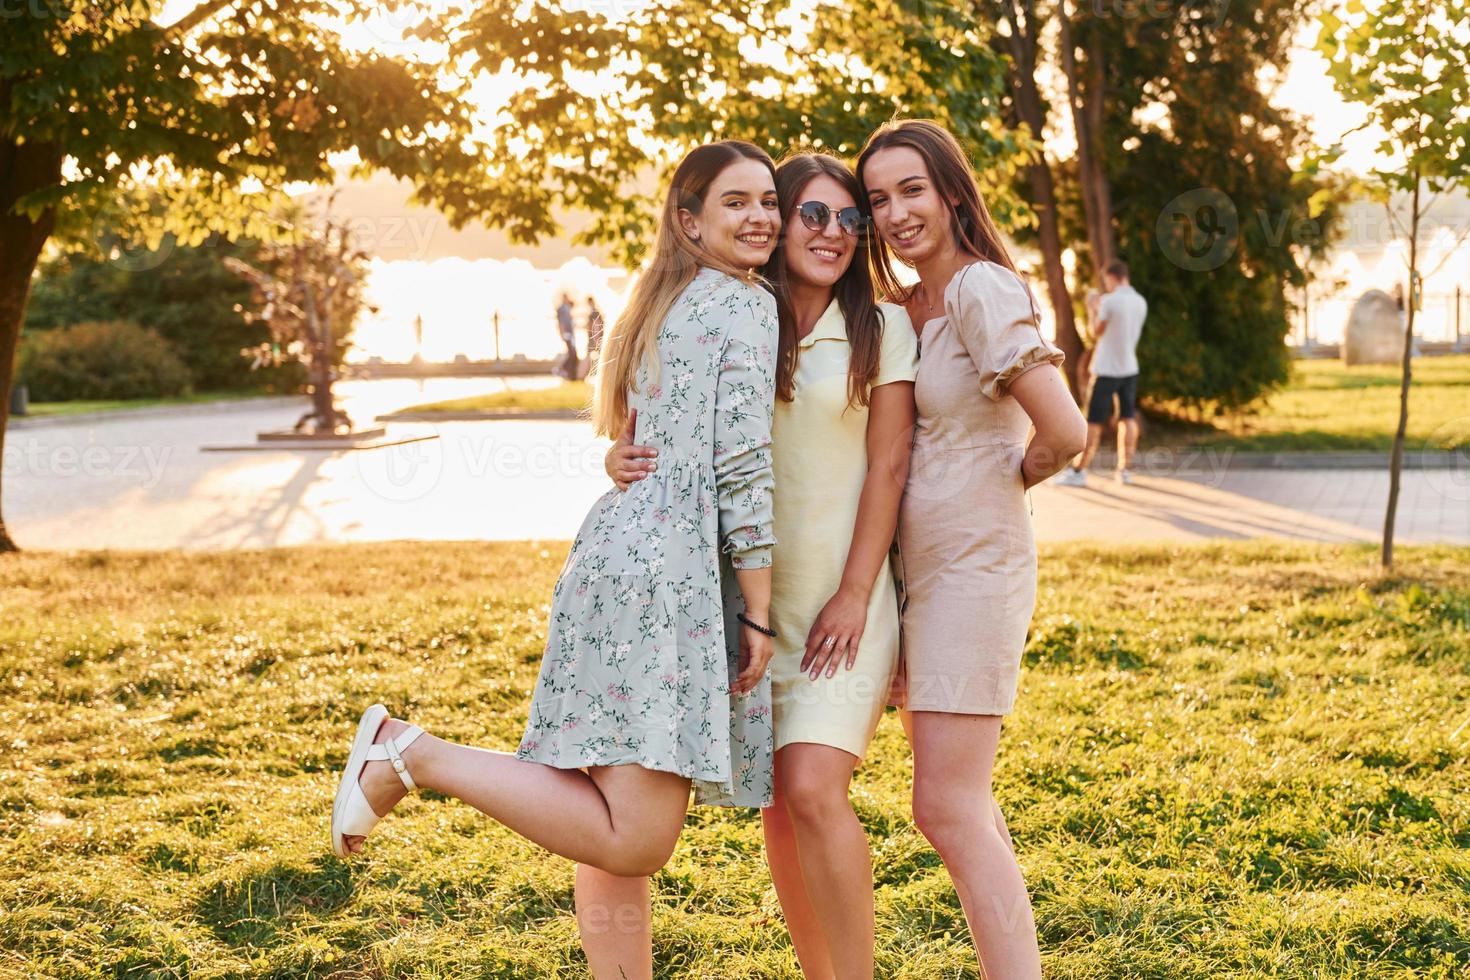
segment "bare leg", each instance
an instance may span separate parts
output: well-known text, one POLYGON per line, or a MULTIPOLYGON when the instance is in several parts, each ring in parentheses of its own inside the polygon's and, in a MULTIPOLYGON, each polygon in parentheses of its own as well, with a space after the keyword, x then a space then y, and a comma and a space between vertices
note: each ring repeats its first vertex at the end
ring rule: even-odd
POLYGON ((916 823, 935 848, 952 876, 986 976, 1011 980, 1034 980, 1042 975, 1031 900, 991 793, 991 774, 1001 726, 1001 717, 914 711, 910 730, 915 762, 913 810, 916 823))
MULTIPOLYGON (((621 876, 648 875, 661 868, 673 851, 689 804, 690 779, 630 765, 565 770, 515 759, 514 755, 453 744, 425 732, 402 755, 415 784, 462 800, 529 840, 563 857, 621 876)), ((360 782, 366 799, 376 813, 385 814, 407 793, 388 762, 374 761, 365 766, 360 782)), ((380 727, 375 743, 395 736, 408 726, 391 718, 380 727)), ((362 849, 362 837, 347 837, 347 847, 354 852, 362 849)))
POLYGON ((1120 469, 1131 469, 1133 457, 1136 453, 1139 433, 1139 425, 1136 418, 1120 419, 1118 431, 1118 456, 1120 469))
POLYGON ((650 883, 648 877, 624 877, 612 875, 589 865, 579 864, 576 871, 575 898, 578 922, 582 943, 594 980, 652 980, 653 969, 650 883))
POLYGON ((834 976, 843 980, 872 980, 874 968, 874 908, 871 857, 865 833, 852 808, 848 788, 859 758, 836 747, 811 743, 792 743, 776 753, 780 761, 775 771, 797 841, 801 871, 815 916, 825 941, 834 976))
POLYGON ((835 974, 824 937, 803 878, 794 828, 778 783, 772 805, 761 810, 767 857, 771 875, 799 964, 806 980, 835 980, 835 974))
POLYGON ((1006 822, 998 802, 992 798, 992 802, 993 816, 997 831, 1004 841, 1008 849, 1014 854, 1014 845, 1006 822))
POLYGON ((1085 472, 1090 464, 1099 447, 1103 430, 1103 426, 1088 423, 1087 430, 1087 439, 1085 449, 1079 458, 1074 461, 1075 468, 1085 472))
MULTIPOLYGON (((992 798, 993 815, 997 831, 1001 835, 1009 849, 1014 853, 1014 845, 999 803, 992 798)), ((901 708, 898 713, 906 736, 912 747, 913 735, 913 714, 901 708)))

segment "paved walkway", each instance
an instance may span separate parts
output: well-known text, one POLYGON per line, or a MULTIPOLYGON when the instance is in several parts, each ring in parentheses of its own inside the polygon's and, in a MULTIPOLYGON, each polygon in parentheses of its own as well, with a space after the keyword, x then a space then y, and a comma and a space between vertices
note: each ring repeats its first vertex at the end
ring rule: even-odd
MULTIPOLYGON (((202 446, 250 442, 260 429, 289 427, 302 408, 279 404, 13 428, 8 435, 3 468, 6 519, 18 543, 27 548, 231 548, 392 539, 569 539, 592 501, 609 487, 602 470, 603 443, 579 422, 391 423, 389 433, 436 432, 440 439, 362 452, 201 452, 202 446)), ((1095 474, 1087 489, 1045 485, 1033 491, 1034 523, 1041 540, 1174 541, 1265 536, 1315 541, 1376 540, 1381 531, 1388 476, 1375 470, 1230 470, 1186 475, 1141 475, 1127 488, 1095 474)), ((1398 523, 1399 541, 1470 544, 1470 481, 1462 470, 1405 471, 1398 523)), ((488 391, 486 381, 358 381, 341 386, 344 404, 361 421, 406 404, 488 391)))

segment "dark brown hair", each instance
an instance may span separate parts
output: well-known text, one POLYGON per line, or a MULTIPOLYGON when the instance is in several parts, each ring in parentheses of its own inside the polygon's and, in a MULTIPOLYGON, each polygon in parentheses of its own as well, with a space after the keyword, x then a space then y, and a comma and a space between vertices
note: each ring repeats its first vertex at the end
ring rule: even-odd
MULTIPOLYGON (((936 189, 946 202, 958 201, 950 206, 952 232, 957 246, 964 252, 1000 265, 1014 273, 1018 272, 999 231, 982 198, 971 167, 958 140, 944 127, 926 118, 887 121, 871 135, 857 159, 856 173, 862 192, 859 200, 865 211, 870 211, 866 185, 862 184, 864 167, 873 154, 883 149, 902 146, 909 147, 921 155, 936 189)), ((903 287, 892 270, 893 253, 882 237, 874 233, 870 254, 873 265, 873 276, 887 298, 896 302, 906 302, 916 287, 903 287)))
POLYGON ((1121 260, 1116 259, 1107 264, 1104 270, 1106 274, 1119 279, 1125 279, 1129 278, 1129 269, 1126 263, 1121 260))
MULTIPOLYGON (((861 209, 861 188, 852 170, 836 156, 821 151, 799 150, 784 156, 776 169, 776 188, 784 224, 776 249, 764 271, 777 296, 780 325, 777 364, 777 396, 788 403, 794 398, 794 377, 799 356, 796 317, 790 299, 789 279, 785 266, 787 234, 800 219, 796 212, 808 183, 820 176, 829 176, 850 193, 861 209)), ((843 315, 851 351, 848 379, 848 407, 868 406, 871 385, 879 369, 884 318, 876 303, 869 253, 871 234, 865 231, 859 234, 851 265, 834 286, 834 294, 843 315)))

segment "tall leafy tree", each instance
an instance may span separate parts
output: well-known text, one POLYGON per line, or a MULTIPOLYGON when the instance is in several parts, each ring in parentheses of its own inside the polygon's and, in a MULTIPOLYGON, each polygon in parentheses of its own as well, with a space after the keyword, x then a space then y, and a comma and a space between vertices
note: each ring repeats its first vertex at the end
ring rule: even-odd
MULTIPOLYGON (((270 218, 289 181, 330 182, 334 177, 327 155, 354 149, 363 169, 379 168, 417 181, 427 202, 451 182, 493 185, 488 161, 468 143, 474 120, 464 96, 465 83, 441 79, 437 64, 349 50, 327 19, 366 16, 383 6, 364 0, 205 0, 172 24, 159 21, 163 0, 30 0, 0 31, 0 450, 3 440, 17 343, 33 271, 48 240, 70 247, 102 245, 116 258, 135 248, 157 250, 170 232, 185 245, 199 245, 212 231, 267 240, 283 233, 270 218)), ((15 549, 0 517, 0 551, 15 549)))
MULTIPOLYGON (((470 70, 516 69, 524 80, 508 96, 490 140, 508 152, 497 164, 537 187, 538 198, 505 217, 512 234, 528 240, 557 230, 548 217, 553 206, 589 207, 596 218, 581 240, 608 244, 623 261, 633 265, 642 258, 654 205, 647 194, 648 178, 667 168, 692 145, 713 138, 748 138, 778 157, 789 148, 806 145, 854 156, 872 129, 895 115, 935 117, 953 129, 967 147, 1002 222, 1012 220, 1027 209, 1010 187, 1026 143, 1003 119, 1006 61, 992 49, 990 25, 966 4, 923 0, 854 0, 810 6, 785 0, 734 0, 714 6, 692 0, 659 0, 634 6, 616 23, 588 13, 574 0, 528 4, 498 0, 443 14, 434 30, 448 39, 451 59, 470 70)), ((481 192, 466 187, 460 206, 499 220, 481 192)))
POLYGON ((1024 167, 1031 208, 1035 216, 1035 238, 1056 322, 1056 341, 1065 354, 1067 376, 1079 401, 1085 386, 1081 371, 1083 346, 1077 327, 1074 304, 1063 259, 1064 247, 1054 164, 1041 142, 1048 128, 1049 106, 1041 91, 1037 75, 1048 54, 1041 38, 1051 11, 1029 0, 998 0, 996 7, 1005 28, 998 36, 1009 56, 1008 76, 1011 93, 1011 109, 1015 122, 1033 138, 1033 149, 1024 167))
POLYGON ((1395 163, 1390 169, 1375 169, 1367 179, 1392 223, 1407 240, 1408 300, 1401 374, 1399 415, 1390 460, 1390 484, 1381 545, 1382 566, 1392 567, 1396 515, 1411 389, 1413 334, 1422 291, 1420 225, 1436 194, 1455 188, 1470 188, 1470 50, 1465 40, 1470 34, 1470 3, 1465 0, 1384 0, 1372 5, 1350 0, 1338 8, 1321 14, 1318 47, 1331 64, 1331 74, 1339 95, 1368 109, 1367 122, 1385 133, 1379 152, 1395 163))
POLYGON ((1058 57, 1065 81, 1067 110, 1079 138, 1076 159, 1069 162, 1064 192, 1081 207, 1062 207, 1065 238, 1088 246, 1078 249, 1082 274, 1092 279, 1114 253, 1130 264, 1135 282, 1150 300, 1149 320, 1140 344, 1141 393, 1198 410, 1232 410, 1247 404, 1287 379, 1290 294, 1306 277, 1294 246, 1316 246, 1333 234, 1336 218, 1329 180, 1311 164, 1307 135, 1291 112, 1275 104, 1268 79, 1284 74, 1292 40, 1316 5, 1295 0, 1253 0, 1224 4, 1211 0, 1135 5, 1089 4, 1058 1, 1058 57))

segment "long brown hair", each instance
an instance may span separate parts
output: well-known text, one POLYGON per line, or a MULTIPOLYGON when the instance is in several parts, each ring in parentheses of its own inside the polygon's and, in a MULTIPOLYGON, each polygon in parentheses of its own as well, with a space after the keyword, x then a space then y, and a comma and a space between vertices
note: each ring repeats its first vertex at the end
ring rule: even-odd
MULTIPOLYGON (((1019 273, 999 231, 982 198, 971 167, 958 140, 944 127, 927 118, 886 121, 871 135, 857 159, 856 174, 863 191, 859 199, 865 209, 869 209, 866 185, 862 183, 864 166, 875 153, 883 149, 902 146, 911 148, 922 156, 935 187, 945 201, 958 200, 957 204, 949 205, 952 231, 957 246, 964 252, 1000 265, 1014 273, 1019 273)), ((873 276, 887 297, 896 302, 906 302, 916 287, 906 287, 900 283, 892 269, 893 253, 881 236, 874 234, 870 253, 873 263, 873 276)))
MULTIPOLYGON (((789 402, 794 398, 794 377, 799 355, 796 318, 790 299, 789 277, 785 265, 787 237, 798 218, 795 213, 805 187, 817 176, 827 176, 838 182, 861 206, 862 190, 852 170, 836 156, 818 151, 801 150, 787 154, 776 168, 776 188, 783 219, 782 234, 764 273, 776 292, 779 316, 779 339, 777 363, 777 397, 789 402)), ((869 253, 869 232, 860 233, 851 265, 833 288, 844 318, 851 352, 848 380, 849 407, 868 406, 871 383, 878 375, 884 317, 875 300, 869 253)))
POLYGON ((677 165, 661 210, 652 254, 631 293, 628 304, 607 333, 594 380, 596 387, 592 417, 598 435, 616 439, 621 435, 629 416, 628 395, 636 389, 638 367, 646 361, 657 372, 656 342, 659 328, 678 297, 694 278, 701 266, 713 268, 755 285, 763 280, 751 270, 729 265, 689 239, 680 228, 679 210, 700 214, 711 185, 726 167, 745 158, 763 163, 775 179, 775 167, 768 153, 752 143, 736 140, 724 140, 695 147, 677 165))

